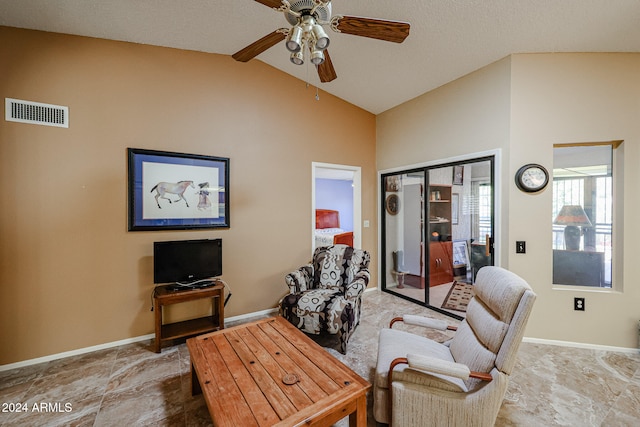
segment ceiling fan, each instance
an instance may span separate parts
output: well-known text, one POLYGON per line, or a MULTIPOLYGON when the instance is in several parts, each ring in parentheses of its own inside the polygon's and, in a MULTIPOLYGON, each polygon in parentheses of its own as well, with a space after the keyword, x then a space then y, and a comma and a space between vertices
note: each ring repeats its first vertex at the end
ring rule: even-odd
POLYGON ((259 3, 284 13, 286 20, 293 26, 289 28, 280 28, 258 40, 232 55, 235 60, 245 63, 280 42, 286 39, 286 47, 290 54, 290 59, 292 63, 299 65, 303 64, 306 56, 314 66, 315 64, 321 82, 329 82, 334 80, 337 76, 327 49, 330 43, 329 38, 324 30, 323 25, 329 25, 333 31, 348 34, 399 43, 403 42, 409 34, 410 24, 405 22, 393 21, 351 16, 331 15, 331 1, 313 0, 254 0, 259 3))

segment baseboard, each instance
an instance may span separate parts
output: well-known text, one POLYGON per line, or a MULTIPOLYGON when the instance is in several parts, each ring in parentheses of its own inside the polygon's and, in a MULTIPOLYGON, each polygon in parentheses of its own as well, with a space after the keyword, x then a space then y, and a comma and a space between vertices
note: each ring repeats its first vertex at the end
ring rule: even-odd
POLYGON ((278 308, 273 308, 264 310, 261 311, 248 313, 243 315, 233 316, 234 317, 225 318, 225 323, 237 321, 244 320, 255 317, 269 315, 273 313, 278 311, 278 308))
MULTIPOLYGON (((84 354, 96 351, 120 346, 156 338, 154 332, 152 334, 129 338, 112 342, 97 345, 59 353, 4 365, 0 365, 0 372, 24 367, 37 364, 73 356, 84 354)), ((225 323, 243 320, 253 317, 268 315, 278 310, 274 308, 256 312, 225 318, 225 323)))
MULTIPOLYGON (((625 353, 630 354, 640 354, 640 348, 632 348, 608 346, 593 344, 580 343, 565 341, 523 337, 523 342, 568 347, 590 349, 625 353)), ((368 291, 381 290, 376 287, 370 287, 365 290, 366 293, 368 291)))
MULTIPOLYGON (((83 348, 27 360, 4 365, 0 365, 0 372, 51 361, 92 352, 151 339, 155 339, 155 334, 147 334, 142 336, 134 337, 116 341, 83 348)), ((608 351, 618 352, 632 354, 640 353, 640 349, 608 346, 563 341, 524 337, 523 342, 548 345, 608 351)), ((256 312, 225 318, 225 323, 244 320, 254 317, 260 316, 269 315, 277 311, 277 307, 256 312)), ((378 291, 377 287, 365 289, 365 292, 378 291)))
POLYGON ((640 353, 640 349, 636 348, 631 348, 608 346, 593 344, 572 342, 555 340, 551 340, 535 338, 524 337, 523 342, 547 345, 587 349, 617 352, 632 354, 636 354, 640 353))
POLYGON ((143 336, 135 337, 97 345, 64 352, 27 360, 4 365, 0 365, 0 372, 46 362, 50 361, 97 351, 146 340, 155 338, 155 334, 148 334, 143 336))

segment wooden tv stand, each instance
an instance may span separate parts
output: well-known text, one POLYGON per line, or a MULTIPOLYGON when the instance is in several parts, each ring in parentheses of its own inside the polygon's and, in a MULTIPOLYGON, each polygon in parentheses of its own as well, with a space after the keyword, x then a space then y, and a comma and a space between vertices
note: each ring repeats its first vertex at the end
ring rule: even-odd
POLYGON ((153 307, 155 314, 155 339, 154 348, 156 353, 160 353, 163 342, 198 335, 219 330, 224 328, 224 285, 219 281, 213 286, 202 288, 173 290, 173 286, 169 285, 156 286, 153 295, 153 307), (173 323, 163 324, 163 306, 196 300, 205 298, 212 298, 212 315, 173 323))

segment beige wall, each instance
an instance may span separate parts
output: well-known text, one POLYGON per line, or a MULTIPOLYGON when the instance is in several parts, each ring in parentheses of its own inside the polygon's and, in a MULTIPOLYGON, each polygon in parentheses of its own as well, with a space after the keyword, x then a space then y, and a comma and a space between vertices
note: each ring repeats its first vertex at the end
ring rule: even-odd
POLYGON ((539 298, 527 331, 529 337, 631 348, 637 348, 640 293, 634 266, 638 262, 635 244, 640 238, 640 229, 634 214, 640 207, 639 179, 640 151, 640 54, 543 54, 539 55, 513 55, 512 60, 512 104, 510 176, 524 163, 537 162, 553 169, 553 144, 560 143, 624 140, 624 193, 618 195, 617 201, 623 199, 626 222, 613 225, 619 239, 624 233, 624 256, 615 258, 624 264, 622 285, 623 292, 608 292, 604 293, 553 289, 551 285, 552 270, 551 241, 551 214, 552 193, 549 189, 541 194, 533 196, 523 194, 512 185, 507 188, 511 221, 509 229, 509 267, 526 277, 535 289, 539 298), (586 312, 573 311, 573 297, 586 297, 586 312), (515 240, 526 240, 528 253, 524 256, 515 254, 515 240))
MULTIPOLYGON (((0 96, 70 106, 70 128, 64 129, 0 121, 0 179, 3 187, 0 220, 0 365, 153 333, 152 301, 152 241, 222 237, 224 244, 224 278, 234 290, 226 314, 232 316, 273 308, 286 290, 284 274, 311 258, 311 165, 312 161, 362 166, 362 218, 371 220, 371 228, 363 228, 362 247, 372 252, 372 284, 376 286, 376 226, 375 116, 321 91, 317 102, 314 88, 260 62, 238 63, 226 56, 0 27, 0 96), (127 232, 127 147, 230 157, 230 184, 231 228, 227 230, 127 232)), ((177 318, 208 309, 205 303, 176 308, 170 315, 177 318)))
POLYGON ((640 304, 640 287, 635 282, 635 242, 640 240, 640 228, 631 213, 639 209, 640 121, 640 54, 550 54, 546 55, 514 55, 377 116, 377 156, 379 170, 447 158, 490 149, 501 149, 501 223, 500 227, 501 265, 514 271, 529 281, 539 297, 527 330, 527 337, 629 348, 637 347, 638 308, 640 304), (624 246, 623 293, 553 290, 551 282, 551 187, 541 194, 527 195, 517 190, 513 182, 515 171, 525 163, 536 162, 553 169, 553 143, 607 141, 624 139, 624 208, 627 219, 624 224, 624 246), (573 312, 573 297, 586 297, 586 312, 573 312), (527 255, 515 254, 515 240, 527 241, 527 255))
MULTIPOLYGON (((377 154, 378 170, 385 170, 399 167, 436 161, 442 159, 500 149, 503 159, 509 153, 510 82, 510 58, 504 59, 381 114, 377 116, 377 154)), ((501 206, 501 212, 506 212, 508 205, 504 200, 501 206)), ((508 215, 502 215, 503 226, 508 225, 508 215)), ((502 246, 507 244, 506 236, 499 236, 502 246)), ((508 179, 505 171, 502 179, 508 179)), ((506 262, 503 255, 502 262, 506 262)))

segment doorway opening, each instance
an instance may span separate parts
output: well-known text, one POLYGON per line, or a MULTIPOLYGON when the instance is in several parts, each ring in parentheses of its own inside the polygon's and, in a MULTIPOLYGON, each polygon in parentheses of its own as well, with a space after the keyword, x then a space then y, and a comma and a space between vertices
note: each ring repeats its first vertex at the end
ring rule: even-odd
POLYGON ((472 295, 477 272, 482 266, 494 264, 494 199, 495 155, 481 157, 382 173, 381 178, 381 273, 381 288, 385 291, 461 320, 466 314, 466 306, 472 295))
POLYGON ((311 224, 312 254, 316 247, 332 244, 334 240, 339 243, 352 242, 352 247, 361 248, 362 235, 361 230, 361 168, 357 166, 312 162, 312 199, 311 224), (320 210, 338 212, 330 217, 332 222, 317 226, 317 214, 320 210))

